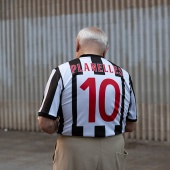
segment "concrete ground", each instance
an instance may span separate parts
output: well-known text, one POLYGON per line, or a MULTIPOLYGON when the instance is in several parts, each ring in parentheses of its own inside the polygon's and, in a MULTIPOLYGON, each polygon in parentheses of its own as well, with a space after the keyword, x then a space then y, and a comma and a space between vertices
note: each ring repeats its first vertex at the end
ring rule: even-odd
MULTIPOLYGON (((0 130, 0 170, 52 170, 52 158, 54 146, 55 141, 56 137, 55 135, 49 135, 42 133, 24 132, 6 131, 0 130)), ((170 170, 170 144, 164 143, 143 142, 127 141, 126 144, 126 149, 129 154, 127 160, 126 170, 170 170)))

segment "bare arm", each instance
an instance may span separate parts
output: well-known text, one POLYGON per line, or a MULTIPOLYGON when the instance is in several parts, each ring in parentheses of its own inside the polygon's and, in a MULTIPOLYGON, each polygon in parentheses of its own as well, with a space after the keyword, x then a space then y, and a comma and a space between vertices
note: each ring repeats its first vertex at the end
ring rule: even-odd
POLYGON ((58 127, 58 119, 54 120, 41 116, 39 116, 38 119, 40 129, 45 132, 49 134, 51 134, 57 131, 58 127))
POLYGON ((126 121, 125 133, 126 132, 131 132, 135 130, 136 126, 136 122, 126 121))

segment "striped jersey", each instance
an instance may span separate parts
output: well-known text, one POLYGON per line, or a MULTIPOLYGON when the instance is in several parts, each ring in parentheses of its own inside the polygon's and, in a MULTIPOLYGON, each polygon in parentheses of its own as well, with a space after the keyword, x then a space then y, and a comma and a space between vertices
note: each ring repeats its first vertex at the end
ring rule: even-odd
POLYGON ((136 102, 131 78, 128 72, 111 62, 100 56, 89 54, 84 54, 78 58, 60 65, 52 71, 46 86, 43 99, 39 111, 38 115, 46 117, 54 120, 58 117, 60 120, 57 133, 68 136, 100 137, 113 136, 125 132, 126 121, 137 121, 136 102))

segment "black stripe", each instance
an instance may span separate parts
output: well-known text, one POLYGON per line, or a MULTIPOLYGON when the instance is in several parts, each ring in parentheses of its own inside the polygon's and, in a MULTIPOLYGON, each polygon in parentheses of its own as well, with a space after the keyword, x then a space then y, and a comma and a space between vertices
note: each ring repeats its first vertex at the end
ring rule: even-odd
POLYGON ((82 55, 78 58, 85 57, 96 57, 105 58, 103 56, 92 54, 84 54, 82 55))
POLYGON ((121 67, 118 66, 110 61, 109 62, 114 66, 115 72, 115 76, 122 77, 123 75, 123 73, 121 67))
POLYGON ((60 68, 56 68, 56 71, 53 76, 51 80, 47 95, 45 99, 45 101, 43 105, 43 109, 42 107, 41 112, 45 113, 49 113, 54 97, 56 89, 57 89, 58 83, 61 77, 61 75, 59 69, 60 68))
MULTIPOLYGON (((61 103, 62 99, 62 94, 61 92, 60 98, 60 102, 58 111, 57 116, 58 118, 59 116, 59 127, 57 133, 62 134, 64 126, 64 119, 62 107, 61 103)), ((63 89, 64 89, 64 88, 63 87, 63 89)), ((62 91, 63 93, 63 90, 62 91)))
POLYGON ((83 136, 83 127, 78 127, 77 124, 77 76, 74 76, 72 79, 72 114, 73 118, 72 131, 72 135, 75 136, 83 136))
POLYGON ((73 64, 76 68, 74 71, 74 73, 72 73, 73 77, 77 75, 82 75, 83 74, 83 70, 81 73, 78 69, 78 65, 77 67, 78 64, 80 66, 80 70, 82 70, 82 66, 80 60, 79 59, 76 59, 69 61, 70 66, 70 70, 72 65, 73 67, 73 64))
MULTIPOLYGON (((130 88, 130 100, 128 109, 127 116, 128 118, 129 114, 129 110, 131 106, 131 96, 132 90, 130 88)), ((131 83, 131 77, 129 75, 129 83, 130 87, 132 87, 131 85, 132 81, 131 83)))
POLYGON ((93 64, 97 64, 95 65, 97 66, 99 65, 102 71, 103 72, 99 72, 99 71, 98 67, 97 67, 97 71, 94 71, 94 74, 101 75, 105 75, 104 68, 103 67, 103 63, 101 59, 101 57, 93 55, 92 55, 91 59, 93 64))
MULTIPOLYGON (((73 77, 72 78, 72 116, 73 120, 72 129, 72 135, 75 136, 83 136, 83 127, 81 126, 78 127, 77 124, 77 75, 83 74, 83 72, 78 72, 78 70, 77 68, 73 74, 72 72, 73 77)), ((79 59, 74 59, 76 60, 73 60, 69 62, 70 66, 80 64, 80 65, 82 69, 81 63, 79 59)))
POLYGON ((57 120, 55 119, 57 118, 51 115, 48 115, 48 113, 40 112, 38 112, 38 116, 42 116, 53 120, 57 120))
POLYGON ((95 137, 105 137, 105 126, 95 126, 95 137))
POLYGON ((121 77, 122 85, 122 93, 121 106, 121 110, 120 121, 120 125, 116 125, 115 128, 115 133, 116 135, 122 133, 122 125, 124 112, 124 108, 125 94, 125 81, 123 77, 121 77))
MULTIPOLYGON (((62 91, 60 95, 60 102, 58 111, 57 116, 59 119, 59 125, 57 133, 62 134, 64 127, 64 119, 62 107, 61 103, 62 99, 62 93, 64 89, 64 84, 62 76, 61 77, 63 87, 62 85, 62 91)), ((60 74, 61 76, 61 71, 60 74)))
POLYGON ((60 103, 57 115, 58 118, 59 116, 59 125, 57 133, 62 134, 64 126, 64 120, 62 108, 61 104, 60 103))
MULTIPOLYGON (((135 93, 133 88, 133 84, 130 74, 129 76, 129 84, 131 89, 130 90, 130 97, 131 98, 131 94, 133 92, 135 98, 135 102, 136 104, 136 100, 135 93)), ((131 99, 130 98, 130 101, 128 111, 126 120, 127 119, 129 121, 137 121, 137 119, 134 120, 128 119, 129 114, 129 110, 131 106, 131 99)))
POLYGON ((123 75, 123 73, 121 67, 120 67, 113 63, 109 61, 114 67, 115 71, 115 76, 117 76, 121 78, 122 86, 122 92, 121 105, 120 120, 119 125, 115 125, 115 135, 123 133, 122 132, 122 126, 124 111, 124 107, 125 93, 125 81, 123 75))
MULTIPOLYGON (((133 83, 130 75, 129 74, 129 79, 130 85, 134 94, 135 97, 134 87, 133 89, 133 83)), ((135 103, 136 101, 136 96, 135 98, 135 103)))

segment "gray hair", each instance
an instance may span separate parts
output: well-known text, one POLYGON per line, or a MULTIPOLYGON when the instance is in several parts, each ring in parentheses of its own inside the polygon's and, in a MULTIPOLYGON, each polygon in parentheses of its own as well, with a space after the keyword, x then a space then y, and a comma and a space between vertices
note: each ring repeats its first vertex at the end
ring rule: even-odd
POLYGON ((80 46, 84 45, 89 46, 87 45, 92 45, 88 42, 94 42, 100 45, 100 46, 104 51, 108 46, 108 39, 104 31, 101 29, 97 27, 86 27, 88 28, 84 28, 81 30, 80 31, 77 36, 77 40, 79 41, 80 46))

